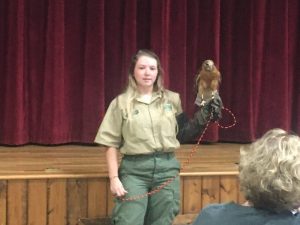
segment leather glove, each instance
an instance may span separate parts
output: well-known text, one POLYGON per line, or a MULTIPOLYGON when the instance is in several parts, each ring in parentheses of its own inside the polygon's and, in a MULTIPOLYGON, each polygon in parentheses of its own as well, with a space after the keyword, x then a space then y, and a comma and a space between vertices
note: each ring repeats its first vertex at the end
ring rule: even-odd
POLYGON ((219 92, 215 93, 213 99, 208 103, 208 107, 209 107, 212 113, 212 118, 210 119, 214 122, 220 120, 222 117, 222 112, 223 104, 221 99, 218 93, 219 92))
POLYGON ((215 92, 210 100, 207 102, 200 101, 201 99, 198 94, 194 103, 200 107, 201 115, 201 120, 199 116, 197 116, 200 120, 200 124, 202 124, 206 123, 210 116, 211 121, 213 122, 217 121, 222 118, 222 112, 223 104, 218 92, 215 92), (204 122, 203 120, 204 118, 204 122))
POLYGON ((186 143, 188 143, 195 140, 195 139, 204 129, 206 125, 209 121, 214 121, 212 122, 219 120, 222 116, 221 112, 223 105, 222 101, 218 93, 216 92, 214 96, 207 102, 204 105, 200 105, 201 102, 199 100, 199 105, 197 103, 197 98, 195 102, 200 108, 195 112, 193 118, 189 119, 187 115, 184 113, 179 114, 176 118, 179 130, 178 128, 177 138, 180 142, 181 144, 186 143))

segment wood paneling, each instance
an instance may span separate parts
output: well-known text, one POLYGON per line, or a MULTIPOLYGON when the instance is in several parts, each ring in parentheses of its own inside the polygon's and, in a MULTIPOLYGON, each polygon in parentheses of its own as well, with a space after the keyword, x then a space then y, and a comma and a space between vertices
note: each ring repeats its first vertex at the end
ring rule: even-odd
MULTIPOLYGON (((0 198, 0 211, 1 215, 0 220, 0 225, 77 225, 79 218, 97 218, 110 216, 114 204, 112 196, 110 193, 108 179, 106 178, 75 179, 70 179, 18 180, 1 181, 0 198)), ((240 194, 237 176, 195 176, 189 177, 187 176, 181 177, 181 214, 197 214, 206 205, 210 203, 226 202, 230 201, 243 202, 245 198, 240 194)))
POLYGON ((193 176, 189 177, 185 177, 180 180, 183 184, 183 191, 181 196, 182 200, 182 210, 183 208, 182 214, 193 213, 197 213, 201 209, 202 203, 202 177, 198 177, 193 176))
POLYGON ((220 177, 218 176, 206 176, 202 177, 202 207, 204 207, 208 204, 212 203, 216 203, 220 202, 220 177))
POLYGON ((234 200, 232 201, 238 202, 239 193, 239 189, 238 180, 236 176, 220 176, 220 202, 226 202, 234 200))
POLYGON ((109 193, 107 189, 107 184, 108 180, 106 179, 98 179, 94 178, 88 180, 88 215, 86 216, 93 218, 98 217, 102 217, 107 215, 107 194, 109 193))
POLYGON ((27 217, 27 212, 26 208, 27 198, 26 200, 27 194, 27 181, 25 180, 11 180, 8 182, 7 195, 7 203, 8 201, 7 210, 7 224, 10 225, 26 225, 27 217))
POLYGON ((0 180, 0 224, 2 225, 6 225, 7 223, 7 216, 6 218, 7 212, 7 181, 3 180, 0 180))
MULTIPOLYGON (((84 178, 107 177, 107 170, 105 156, 105 151, 104 147, 92 146, 66 145, 49 147, 45 146, 31 145, 26 146, 14 147, 0 147, 0 180, 17 179, 27 179, 80 178, 84 178)), ((219 144, 202 145, 197 145, 195 153, 191 154, 196 145, 183 145, 175 154, 184 167, 179 174, 182 176, 208 175, 233 175, 238 173, 237 165, 239 158, 239 149, 240 145, 236 144, 219 144)))
POLYGON ((87 201, 88 200, 87 196, 87 179, 69 179, 67 182, 67 220, 69 225, 76 225, 78 222, 78 218, 83 218, 87 216, 87 210, 88 206, 87 201))
MULTIPOLYGON (((52 147, 35 146, 31 148, 12 148, 6 147, 0 148, 0 225, 78 225, 78 218, 93 218, 110 216, 114 205, 113 198, 110 192, 109 181, 107 175, 104 152, 93 146, 89 147, 85 146, 81 149, 77 146, 60 146, 52 147)), ((189 160, 189 164, 180 172, 181 186, 181 214, 188 215, 196 215, 206 204, 231 201, 243 202, 245 197, 240 193, 237 175, 238 145, 215 145, 201 146, 198 152, 192 157, 188 156, 192 146, 184 146, 177 154, 178 159, 182 162, 189 160)), ((182 216, 177 219, 186 218, 182 216)))
MULTIPOLYGON (((93 218, 110 216, 114 204, 112 196, 109 190, 109 183, 107 178, 74 179, 70 179, 18 180, 1 181, 0 200, 1 225, 77 225, 79 218, 93 218)), ((238 178, 234 175, 228 175, 226 176, 187 176, 181 177, 181 214, 197 214, 206 205, 210 203, 215 203, 233 201, 242 203, 244 199, 242 195, 239 191, 238 178)))
POLYGON ((28 192, 27 196, 28 200, 28 207, 27 205, 28 211, 28 224, 31 225, 47 225, 47 217, 40 215, 47 215, 47 181, 46 179, 42 179, 40 180, 29 180, 28 183, 28 192))
POLYGON ((50 179, 48 185, 48 213, 47 211, 48 223, 50 225, 62 225, 67 224, 67 200, 67 196, 66 191, 67 183, 66 179, 50 179))

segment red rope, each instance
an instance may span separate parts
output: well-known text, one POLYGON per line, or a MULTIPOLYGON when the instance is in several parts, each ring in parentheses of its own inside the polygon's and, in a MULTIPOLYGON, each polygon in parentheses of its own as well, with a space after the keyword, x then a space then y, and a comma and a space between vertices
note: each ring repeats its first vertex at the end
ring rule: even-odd
MULTIPOLYGON (((145 197, 152 195, 159 192, 162 189, 173 181, 179 176, 179 172, 178 174, 171 178, 170 178, 166 181, 151 191, 143 194, 137 195, 131 197, 125 198, 126 197, 120 199, 123 201, 132 201, 144 198, 145 197)), ((196 151, 200 144, 208 128, 211 123, 212 117, 213 114, 211 113, 210 119, 206 125, 197 142, 192 149, 189 154, 189 155, 188 159, 184 162, 182 168, 181 166, 181 171, 185 169, 186 167, 190 162, 190 160, 196 151)), ((227 129, 232 127, 236 125, 236 118, 234 114, 227 108, 223 107, 222 110, 224 110, 228 112, 232 117, 233 119, 233 123, 229 125, 225 126, 221 125, 217 122, 213 122, 219 125, 217 126, 223 129, 227 129)))

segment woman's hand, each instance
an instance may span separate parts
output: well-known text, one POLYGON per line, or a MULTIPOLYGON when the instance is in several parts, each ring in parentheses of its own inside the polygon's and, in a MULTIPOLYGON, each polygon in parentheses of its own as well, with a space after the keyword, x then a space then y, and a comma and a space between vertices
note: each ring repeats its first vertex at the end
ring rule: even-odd
POLYGON ((113 196, 117 197, 121 197, 125 195, 127 193, 129 193, 124 189, 123 185, 120 180, 119 177, 116 176, 110 179, 110 188, 113 195, 113 196))
POLYGON ((217 121, 221 119, 222 117, 222 112, 223 104, 221 99, 218 93, 219 92, 216 92, 213 97, 211 101, 210 100, 208 104, 210 109, 209 109, 212 114, 212 121, 217 121))
POLYGON ((124 196, 127 192, 124 188, 118 176, 118 152, 116 148, 114 147, 108 147, 106 152, 106 156, 108 168, 109 175, 110 181, 110 186, 111 192, 114 196, 119 197, 124 196))

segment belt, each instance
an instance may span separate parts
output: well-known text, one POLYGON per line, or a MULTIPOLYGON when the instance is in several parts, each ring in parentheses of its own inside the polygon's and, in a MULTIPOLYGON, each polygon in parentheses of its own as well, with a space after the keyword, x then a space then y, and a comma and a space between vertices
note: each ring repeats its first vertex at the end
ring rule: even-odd
POLYGON ((149 154, 139 154, 129 155, 124 154, 123 157, 125 159, 144 159, 156 157, 157 158, 170 158, 175 157, 175 153, 174 152, 170 152, 156 151, 158 152, 154 152, 149 154))

